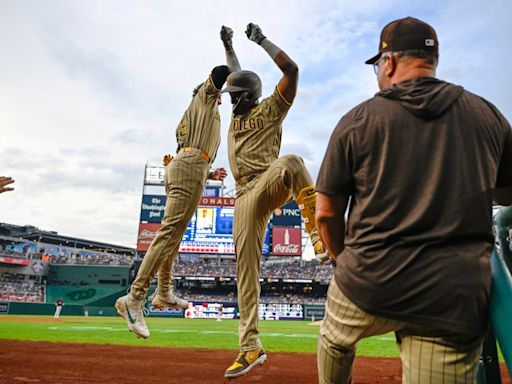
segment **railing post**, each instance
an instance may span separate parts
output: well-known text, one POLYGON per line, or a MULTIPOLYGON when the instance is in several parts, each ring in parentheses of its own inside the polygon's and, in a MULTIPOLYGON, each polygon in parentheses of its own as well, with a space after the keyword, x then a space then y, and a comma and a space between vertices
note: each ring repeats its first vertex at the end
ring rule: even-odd
MULTIPOLYGON (((512 372, 512 278, 511 274, 512 260, 512 251, 510 248, 510 231, 512 228, 512 206, 501 209, 496 216, 496 235, 498 244, 493 251, 491 258, 492 282, 489 311, 492 329, 505 359, 509 374, 512 372)), ((493 377, 491 382, 489 375, 487 375, 487 384, 501 383, 501 379, 493 377)), ((497 361, 497 353, 493 353, 488 345, 488 353, 487 357, 495 355, 497 361)), ((490 344, 495 343, 489 339, 485 341, 490 344)), ((482 357, 485 361, 486 356, 483 353, 482 357)), ((487 368, 484 360, 484 367, 487 368)))

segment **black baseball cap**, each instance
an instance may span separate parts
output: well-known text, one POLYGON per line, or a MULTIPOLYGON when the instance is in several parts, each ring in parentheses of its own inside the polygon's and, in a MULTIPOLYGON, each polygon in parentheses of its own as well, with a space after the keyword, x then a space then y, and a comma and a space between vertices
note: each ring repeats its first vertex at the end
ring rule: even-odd
POLYGON ((407 17, 390 22, 384 27, 381 33, 378 51, 378 53, 364 63, 368 64, 374 64, 380 57, 382 53, 386 52, 419 49, 438 53, 438 48, 439 44, 435 30, 428 24, 422 21, 412 17, 407 17))

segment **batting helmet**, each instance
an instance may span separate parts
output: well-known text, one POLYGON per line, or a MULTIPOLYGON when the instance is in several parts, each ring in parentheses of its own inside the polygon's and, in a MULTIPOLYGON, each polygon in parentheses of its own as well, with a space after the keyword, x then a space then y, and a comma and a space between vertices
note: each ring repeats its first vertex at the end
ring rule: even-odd
POLYGON ((246 70, 241 70, 231 73, 226 80, 227 85, 222 92, 229 92, 230 94, 239 93, 239 97, 235 98, 232 98, 232 103, 234 104, 233 111, 235 115, 245 114, 252 106, 256 105, 259 98, 262 94, 262 85, 259 76, 254 72, 246 70))

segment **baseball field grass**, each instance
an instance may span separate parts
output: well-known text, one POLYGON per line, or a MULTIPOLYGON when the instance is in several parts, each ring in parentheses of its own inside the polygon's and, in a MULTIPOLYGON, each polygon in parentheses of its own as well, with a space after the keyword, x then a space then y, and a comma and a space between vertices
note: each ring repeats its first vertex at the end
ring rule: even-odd
MULTIPOLYGON (((238 320, 217 321, 213 319, 153 318, 146 318, 152 336, 145 340, 136 338, 134 334, 129 332, 123 319, 116 317, 62 317, 56 320, 48 316, 10 316, 0 316, 0 339, 80 343, 127 345, 155 347, 184 348, 200 348, 230 350, 238 350, 238 320)), ((305 321, 260 321, 259 325, 263 344, 268 351, 285 352, 316 353, 316 341, 319 328, 318 324, 305 321)), ((358 346, 357 354, 361 356, 398 357, 398 352, 394 335, 391 333, 363 340, 358 346)))

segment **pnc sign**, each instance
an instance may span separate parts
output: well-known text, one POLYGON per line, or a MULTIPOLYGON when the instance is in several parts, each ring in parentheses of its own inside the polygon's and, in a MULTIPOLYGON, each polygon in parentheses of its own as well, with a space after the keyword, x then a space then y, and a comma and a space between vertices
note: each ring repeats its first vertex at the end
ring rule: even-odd
POLYGON ((299 208, 296 202, 293 200, 286 204, 281 207, 276 209, 273 211, 272 224, 276 226, 299 227, 301 226, 301 213, 299 208))

